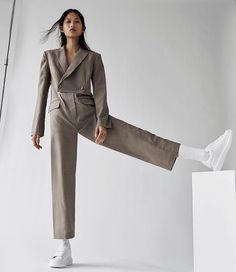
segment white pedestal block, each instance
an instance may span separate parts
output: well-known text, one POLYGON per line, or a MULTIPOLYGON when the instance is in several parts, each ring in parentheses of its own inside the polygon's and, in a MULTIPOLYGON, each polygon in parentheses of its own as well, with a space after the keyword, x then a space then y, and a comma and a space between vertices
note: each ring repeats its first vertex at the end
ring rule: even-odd
POLYGON ((193 241, 194 263, 194 272, 236 272, 236 201, 235 178, 235 171, 231 170, 226 170, 224 171, 218 171, 196 172, 192 172, 193 226, 193 241))

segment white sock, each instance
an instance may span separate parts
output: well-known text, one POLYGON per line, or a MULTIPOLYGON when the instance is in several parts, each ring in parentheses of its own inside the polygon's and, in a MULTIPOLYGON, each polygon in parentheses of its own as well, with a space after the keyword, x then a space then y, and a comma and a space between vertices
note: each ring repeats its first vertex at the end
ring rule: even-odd
POLYGON ((181 144, 179 150, 179 157, 186 159, 195 160, 200 161, 200 162, 204 160, 204 161, 208 159, 209 157, 209 152, 204 150, 203 148, 196 148, 188 146, 181 144))
POLYGON ((68 247, 70 244, 68 239, 60 239, 60 243, 59 248, 64 249, 66 248, 64 247, 68 247))

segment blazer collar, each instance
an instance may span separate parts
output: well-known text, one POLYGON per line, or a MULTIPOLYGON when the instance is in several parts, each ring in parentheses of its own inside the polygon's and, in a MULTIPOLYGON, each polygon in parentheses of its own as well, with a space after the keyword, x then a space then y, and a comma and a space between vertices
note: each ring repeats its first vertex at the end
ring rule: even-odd
POLYGON ((60 64, 63 74, 61 80, 60 78, 60 83, 74 71, 88 54, 89 51, 84 49, 81 46, 79 49, 75 54, 73 59, 70 65, 68 64, 66 54, 66 46, 64 45, 60 47, 58 51, 58 60, 60 64))

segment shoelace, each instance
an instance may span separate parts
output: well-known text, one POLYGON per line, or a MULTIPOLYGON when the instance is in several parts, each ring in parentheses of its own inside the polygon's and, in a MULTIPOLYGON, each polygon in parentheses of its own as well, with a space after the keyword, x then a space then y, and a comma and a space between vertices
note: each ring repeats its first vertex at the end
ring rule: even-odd
MULTIPOLYGON (((63 257, 66 253, 67 248, 66 250, 66 248, 62 249, 58 249, 54 255, 53 258, 58 257, 56 256, 63 257)), ((68 252, 70 249, 68 248, 68 252)))
MULTIPOLYGON (((212 153, 212 160, 214 158, 213 149, 212 151, 211 146, 216 146, 222 139, 223 138, 225 137, 225 133, 218 138, 210 145, 208 150, 212 153)), ((212 161, 211 165, 213 163, 212 161)))
POLYGON ((209 150, 210 148, 211 152, 212 150, 213 152, 212 147, 214 147, 221 141, 224 136, 225 138, 225 134, 222 135, 213 142, 207 146, 206 150, 209 150))

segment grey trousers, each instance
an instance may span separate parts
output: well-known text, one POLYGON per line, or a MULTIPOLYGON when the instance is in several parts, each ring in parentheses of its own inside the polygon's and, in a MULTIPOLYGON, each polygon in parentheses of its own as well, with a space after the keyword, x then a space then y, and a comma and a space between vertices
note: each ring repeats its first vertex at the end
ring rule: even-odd
MULTIPOLYGON (((96 122, 95 105, 93 101, 88 99, 84 101, 75 93, 59 93, 60 99, 56 99, 51 101, 49 109, 50 117, 51 157, 52 202, 53 214, 53 231, 54 239, 67 239, 75 237, 75 197, 76 175, 77 149, 77 141, 78 133, 95 143, 95 137, 94 137, 96 122)), ((166 139, 110 115, 112 124, 112 128, 108 128, 107 138, 101 145, 133 157, 155 165, 171 171, 178 156, 180 143, 166 139)))

